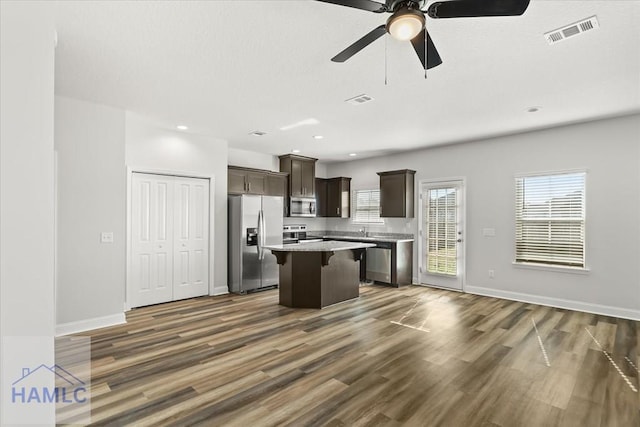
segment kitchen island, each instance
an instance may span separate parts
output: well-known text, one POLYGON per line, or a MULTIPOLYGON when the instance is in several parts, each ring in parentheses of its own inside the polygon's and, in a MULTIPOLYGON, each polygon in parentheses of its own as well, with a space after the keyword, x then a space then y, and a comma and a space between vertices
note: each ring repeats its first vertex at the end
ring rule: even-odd
POLYGON ((343 241, 325 241, 321 242, 281 245, 268 245, 263 248, 271 250, 276 257, 280 272, 279 285, 279 301, 281 305, 297 308, 320 308, 358 297, 360 284, 359 275, 361 258, 366 248, 375 246, 375 244, 343 241))

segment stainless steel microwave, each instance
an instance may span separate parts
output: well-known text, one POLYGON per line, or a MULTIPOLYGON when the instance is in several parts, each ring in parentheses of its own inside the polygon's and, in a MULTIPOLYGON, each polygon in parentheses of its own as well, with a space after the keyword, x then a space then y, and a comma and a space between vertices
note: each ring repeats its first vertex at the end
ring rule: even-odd
POLYGON ((291 217, 316 217, 316 202, 315 198, 305 198, 291 197, 290 200, 290 209, 289 213, 291 217))

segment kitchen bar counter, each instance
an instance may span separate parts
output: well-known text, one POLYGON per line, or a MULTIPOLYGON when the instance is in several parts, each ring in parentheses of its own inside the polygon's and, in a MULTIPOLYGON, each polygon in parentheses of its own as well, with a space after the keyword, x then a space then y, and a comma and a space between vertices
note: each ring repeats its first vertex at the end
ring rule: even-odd
POLYGON ((264 246, 265 249, 269 249, 273 252, 308 252, 337 251, 359 249, 365 249, 368 247, 374 247, 376 244, 345 241, 319 241, 321 242, 300 243, 296 244, 270 245, 264 246))
POLYGON ((408 285, 412 283, 413 265, 413 244, 414 240, 412 235, 400 234, 392 234, 388 233, 379 235, 355 235, 356 233, 341 235, 329 232, 316 232, 307 236, 309 237, 322 235, 324 239, 329 239, 341 241, 368 243, 375 243, 378 248, 385 248, 390 249, 391 253, 390 262, 390 272, 386 265, 381 269, 368 263, 366 256, 360 263, 361 270, 360 272, 360 280, 374 280, 379 283, 382 283, 397 287, 404 285, 408 285))
POLYGON ((276 257, 280 270, 279 290, 280 304, 285 306, 297 308, 320 308, 358 297, 360 282, 359 278, 360 260, 366 248, 376 246, 370 243, 335 241, 324 241, 311 243, 280 245, 268 245, 263 248, 271 250, 276 257))
POLYGON ((366 242, 384 242, 393 243, 408 242, 412 242, 415 240, 412 238, 396 238, 385 236, 375 236, 377 235, 369 236, 363 236, 331 235, 327 235, 322 237, 325 239, 336 239, 341 241, 344 240, 359 242, 357 241, 366 242))

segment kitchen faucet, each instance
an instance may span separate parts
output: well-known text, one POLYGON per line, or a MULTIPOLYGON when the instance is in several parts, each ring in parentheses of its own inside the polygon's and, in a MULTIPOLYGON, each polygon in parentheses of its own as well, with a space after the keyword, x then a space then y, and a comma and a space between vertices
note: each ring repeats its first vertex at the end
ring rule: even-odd
POLYGON ((361 233, 363 237, 366 237, 367 236, 367 232, 366 227, 361 227, 363 228, 359 229, 359 233, 361 233))

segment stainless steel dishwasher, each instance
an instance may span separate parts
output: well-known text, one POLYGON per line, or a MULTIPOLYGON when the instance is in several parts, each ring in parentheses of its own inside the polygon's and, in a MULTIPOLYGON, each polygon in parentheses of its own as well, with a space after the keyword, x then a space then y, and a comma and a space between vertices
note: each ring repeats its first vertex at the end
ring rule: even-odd
POLYGON ((371 248, 367 248, 366 253, 366 279, 371 280, 388 283, 391 283, 392 243, 386 242, 376 242, 377 247, 371 248))

